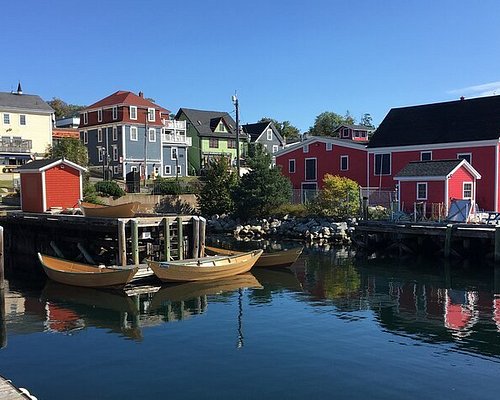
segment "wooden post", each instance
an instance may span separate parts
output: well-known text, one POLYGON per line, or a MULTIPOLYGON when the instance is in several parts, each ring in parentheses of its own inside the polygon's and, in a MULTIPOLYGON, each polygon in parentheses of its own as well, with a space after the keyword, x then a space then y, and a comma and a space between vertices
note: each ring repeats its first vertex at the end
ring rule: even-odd
POLYGON ((363 218, 364 220, 368 220, 368 197, 363 197, 362 200, 362 206, 363 218))
POLYGON ((495 236, 494 255, 494 259, 496 263, 500 262, 500 226, 497 225, 495 228, 495 236))
POLYGON ((200 257, 199 250, 200 250, 199 235, 199 229, 200 221, 198 217, 193 215, 192 220, 192 233, 193 239, 192 258, 196 258, 200 257))
POLYGON ((4 277, 4 230, 2 226, 0 226, 0 290, 4 291, 2 290, 5 288, 4 277))
POLYGON ((81 253, 84 257, 87 263, 91 264, 95 264, 95 262, 92 257, 86 250, 82 244, 78 242, 77 245, 77 247, 81 253))
POLYGON ((183 229, 182 218, 180 215, 177 219, 178 229, 178 252, 179 260, 183 260, 184 258, 184 244, 183 229))
POLYGON ((451 249, 452 235, 453 224, 447 224, 446 231, 445 242, 444 251, 444 255, 446 258, 450 257, 451 253, 451 249))
POLYGON ((200 257, 206 256, 205 255, 205 250, 206 230, 206 219, 203 217, 199 217, 200 221, 199 229, 200 231, 199 235, 200 245, 200 257))
POLYGON ((164 219, 163 217, 163 222, 164 250, 164 256, 166 261, 170 261, 171 259, 171 247, 170 226, 170 220, 166 217, 164 219))
POLYGON ((127 264, 127 260, 126 237, 126 223, 124 220, 120 219, 118 222, 118 253, 119 251, 118 258, 118 264, 122 266, 126 266, 127 264))
POLYGON ((138 233, 138 222, 136 219, 132 219, 131 222, 131 228, 132 250, 132 256, 134 265, 139 265, 139 254, 138 233))

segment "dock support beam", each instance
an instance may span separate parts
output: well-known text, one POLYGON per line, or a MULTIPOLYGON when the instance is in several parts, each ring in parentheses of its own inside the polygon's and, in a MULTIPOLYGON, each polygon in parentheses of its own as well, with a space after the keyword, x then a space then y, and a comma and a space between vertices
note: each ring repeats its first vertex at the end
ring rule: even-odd
POLYGON ((182 218, 180 215, 177 219, 178 229, 178 252, 179 260, 183 260, 184 258, 184 240, 183 229, 182 218))
POLYGON ((496 226, 495 229, 494 249, 494 260, 496 263, 500 262, 500 226, 496 226))
POLYGON ((444 250, 444 256, 447 258, 449 258, 451 254, 452 233, 453 226, 452 224, 447 224, 446 229, 445 243, 444 250))
POLYGON ((163 217, 163 227, 164 247, 164 256, 166 261, 170 261, 171 259, 171 246, 170 227, 170 223, 169 219, 165 217, 164 219, 163 217))
POLYGON ((126 222, 122 220, 118 220, 118 247, 119 251, 118 258, 118 265, 125 266, 127 265, 127 261, 126 238, 126 222))
POLYGON ((132 246, 132 250, 133 264, 135 265, 139 265, 139 246, 138 241, 139 243, 138 236, 138 221, 134 219, 132 220, 131 221, 131 232, 132 246))

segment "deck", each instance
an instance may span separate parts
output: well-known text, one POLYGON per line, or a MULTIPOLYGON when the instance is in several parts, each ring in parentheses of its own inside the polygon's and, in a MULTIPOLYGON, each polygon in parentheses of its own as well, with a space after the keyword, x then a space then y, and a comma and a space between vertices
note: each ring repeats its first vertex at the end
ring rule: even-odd
POLYGON ((5 400, 23 400, 30 399, 30 397, 24 394, 17 388, 13 385, 11 381, 4 378, 0 376, 0 399, 5 400))

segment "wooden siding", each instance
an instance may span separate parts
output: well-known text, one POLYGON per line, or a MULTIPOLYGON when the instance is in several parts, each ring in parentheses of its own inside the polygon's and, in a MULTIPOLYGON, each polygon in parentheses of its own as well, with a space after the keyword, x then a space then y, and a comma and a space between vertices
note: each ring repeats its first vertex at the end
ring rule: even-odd
POLYGON ((426 202, 428 205, 427 209, 430 210, 432 203, 444 203, 445 199, 445 181, 431 181, 419 180, 417 181, 406 181, 400 182, 400 201, 402 210, 408 213, 412 213, 414 209, 414 202, 426 202), (427 183, 427 200, 417 200, 417 183, 427 183))
POLYGON ((68 166, 69 165, 60 164, 46 171, 45 177, 47 208, 56 207, 72 208, 78 204, 78 200, 81 198, 80 185, 80 176, 79 171, 68 166))
POLYGON ((44 212, 43 205, 42 177, 40 173, 20 173, 21 185, 21 189, 25 188, 21 192, 22 202, 21 207, 23 211, 28 212, 44 212))
MULTIPOLYGON (((474 176, 468 171, 463 167, 462 167, 457 170, 449 180, 448 185, 448 203, 452 199, 463 199, 463 182, 472 182, 474 189, 475 180, 474 176)), ((474 191, 472 189, 472 198, 475 199, 474 191)))

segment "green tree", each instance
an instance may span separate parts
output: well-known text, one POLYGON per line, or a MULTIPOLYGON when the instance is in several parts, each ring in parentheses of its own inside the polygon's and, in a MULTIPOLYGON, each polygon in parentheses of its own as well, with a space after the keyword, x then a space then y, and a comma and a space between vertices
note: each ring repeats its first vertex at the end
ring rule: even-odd
POLYGON ((221 157, 222 158, 212 160, 208 165, 205 177, 203 179, 204 185, 197 197, 198 202, 202 215, 209 216, 216 214, 231 213, 234 207, 231 192, 237 182, 237 177, 231 168, 227 158, 221 157))
POLYGON ((77 116, 81 110, 85 109, 85 106, 69 104, 58 98, 55 97, 51 100, 46 102, 54 109, 56 119, 67 117, 77 116))
POLYGON ((313 126, 309 128, 309 134, 319 136, 338 136, 338 133, 334 134, 333 132, 339 125, 346 124, 354 124, 355 121, 348 111, 342 116, 334 112, 326 111, 316 116, 315 121, 313 126))
POLYGON ((287 140, 298 139, 300 134, 299 129, 292 125, 290 121, 286 121, 280 122, 275 119, 268 117, 264 117, 259 120, 259 122, 272 122, 280 134, 287 140))
POLYGON ((367 127, 374 128, 371 115, 368 113, 364 113, 361 118, 360 123, 362 125, 367 127))
POLYGON ((84 167, 88 166, 88 154, 87 149, 80 140, 73 138, 62 138, 56 145, 48 147, 46 153, 46 158, 59 158, 64 157, 64 158, 77 164, 84 167))

